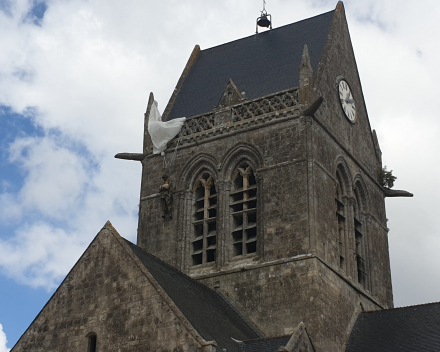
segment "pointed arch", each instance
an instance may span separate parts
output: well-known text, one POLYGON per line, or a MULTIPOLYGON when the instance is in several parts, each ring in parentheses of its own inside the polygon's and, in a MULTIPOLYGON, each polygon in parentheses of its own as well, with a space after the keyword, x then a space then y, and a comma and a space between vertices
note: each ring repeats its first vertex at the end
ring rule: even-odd
POLYGON ((337 226, 338 240, 339 266, 342 271, 346 272, 349 266, 348 262, 349 258, 349 242, 347 238, 348 233, 347 218, 349 215, 349 209, 347 209, 347 196, 351 196, 351 176, 348 164, 344 158, 341 156, 336 159, 336 172, 335 199, 336 221, 335 225, 337 226))
POLYGON ((354 179, 353 182, 353 195, 356 199, 358 204, 359 210, 365 213, 369 212, 369 202, 366 183, 362 176, 363 175, 357 174, 354 179))
POLYGON ((350 169, 346 160, 341 156, 337 158, 336 163, 336 180, 338 181, 338 185, 340 189, 341 194, 339 195, 350 196, 352 192, 352 186, 351 188, 352 183, 351 181, 352 179, 350 169))
POLYGON ((357 275, 357 280, 359 284, 368 290, 370 286, 369 267, 369 242, 367 236, 367 229, 364 216, 368 211, 368 201, 365 182, 361 174, 357 174, 353 180, 353 196, 354 200, 353 205, 354 205, 353 212, 353 222, 355 246, 355 255, 356 259, 355 264, 355 271, 357 275))
POLYGON ((199 177, 203 172, 208 172, 218 181, 218 176, 217 167, 218 163, 217 159, 213 156, 207 153, 203 153, 197 155, 189 160, 185 165, 182 172, 181 172, 177 181, 179 189, 192 189, 199 177))
POLYGON ((226 217, 230 231, 227 241, 230 247, 228 251, 232 257, 245 258, 257 255, 257 247, 261 246, 260 236, 258 234, 261 230, 261 224, 259 213, 261 209, 258 205, 260 195, 258 191, 259 187, 256 176, 256 170, 260 168, 263 164, 263 159, 258 149, 250 143, 245 143, 241 142, 236 144, 230 148, 223 159, 222 178, 226 181, 230 181, 231 187, 228 195, 229 211, 226 217))
POLYGON ((239 166, 240 164, 245 162, 249 164, 254 171, 262 167, 263 163, 263 159, 262 154, 253 144, 240 142, 232 146, 224 156, 221 164, 222 166, 221 176, 223 180, 229 181, 231 180, 234 172, 239 166))
POLYGON ((216 179, 213 172, 210 167, 205 164, 201 164, 195 171, 190 184, 191 189, 192 225, 191 251, 192 265, 212 264, 216 261, 217 255, 217 227, 218 193, 216 183, 216 179))

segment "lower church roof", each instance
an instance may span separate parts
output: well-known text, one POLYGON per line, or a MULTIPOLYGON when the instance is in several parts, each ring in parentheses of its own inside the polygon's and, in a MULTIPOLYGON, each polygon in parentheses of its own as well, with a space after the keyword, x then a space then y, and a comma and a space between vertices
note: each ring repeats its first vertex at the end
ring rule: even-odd
POLYGON ((368 312, 364 312, 359 315, 351 334, 345 352, 411 352, 415 351, 420 352, 427 352, 440 351, 440 303, 432 303, 430 304, 421 305, 385 310, 368 312))
POLYGON ((200 335, 207 341, 217 341, 217 351, 240 351, 240 345, 233 340, 246 340, 255 339, 261 337, 239 314, 221 294, 200 283, 167 264, 130 242, 126 240, 129 247, 155 279, 165 292, 200 335))

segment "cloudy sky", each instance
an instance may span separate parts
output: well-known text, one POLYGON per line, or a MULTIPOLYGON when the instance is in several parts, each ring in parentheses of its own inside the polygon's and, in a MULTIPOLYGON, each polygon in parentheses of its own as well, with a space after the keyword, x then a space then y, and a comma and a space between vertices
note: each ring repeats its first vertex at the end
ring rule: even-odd
MULTIPOLYGON (((123 236, 135 241, 141 164, 113 159, 116 152, 141 152, 143 117, 149 92, 153 91, 162 111, 195 44, 199 44, 202 49, 253 34, 256 19, 262 6, 261 0, 174 0, 162 1, 140 0, 0 0, 0 352, 5 352, 14 345, 83 251, 109 218, 123 236)), ((437 83, 440 79, 438 36, 440 32, 440 2, 436 0, 346 0, 345 6, 372 127, 377 130, 385 164, 399 177, 394 188, 413 191, 415 198, 386 199, 395 305, 400 306, 440 301, 440 221, 440 178, 439 149, 440 115, 438 111, 437 83)), ((275 28, 334 9, 336 0, 267 0, 267 9, 273 16, 275 28)))

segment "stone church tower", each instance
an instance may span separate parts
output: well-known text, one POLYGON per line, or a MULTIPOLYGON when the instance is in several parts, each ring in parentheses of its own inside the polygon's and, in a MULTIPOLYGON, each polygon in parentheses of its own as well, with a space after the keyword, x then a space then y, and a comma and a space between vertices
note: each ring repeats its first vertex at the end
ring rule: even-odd
MULTIPOLYGON (((119 153, 116 158, 141 161, 143 167, 140 197, 137 245, 123 239, 109 222, 101 230, 12 351, 132 352, 137 351, 209 352, 277 351, 302 352, 402 351, 399 341, 409 339, 405 346, 411 346, 413 328, 409 317, 419 316, 432 324, 435 318, 425 319, 438 306, 404 311, 393 308, 386 216, 384 198, 390 196, 410 196, 408 192, 383 189, 379 174, 382 169, 381 153, 376 135, 370 125, 342 1, 334 11, 205 50, 195 47, 162 117, 162 122, 187 117, 179 135, 170 141, 164 155, 153 153, 153 144, 147 128, 155 97, 151 93, 145 117, 143 153, 119 153), (394 331, 405 318, 408 323, 394 331)), ((417 323, 421 335, 430 330, 417 323)), ((439 340, 438 333, 423 341, 439 340)))
POLYGON ((349 328, 360 311, 393 307, 384 196, 384 191, 377 177, 381 168, 381 154, 376 135, 370 126, 343 6, 341 1, 335 10, 306 20, 205 50, 195 47, 164 113, 163 120, 187 116, 181 135, 169 143, 165 159, 171 161, 179 140, 174 162, 165 169, 163 156, 152 154, 152 144, 147 130, 149 110, 154 99, 151 94, 145 120, 144 149, 142 155, 119 155, 128 158, 142 160, 143 168, 139 216, 138 245, 178 269, 223 294, 245 318, 267 336, 277 336, 290 333, 303 321, 319 350, 340 351, 348 336, 349 328), (173 213, 162 218, 160 188, 163 173, 167 175, 172 189, 173 213))

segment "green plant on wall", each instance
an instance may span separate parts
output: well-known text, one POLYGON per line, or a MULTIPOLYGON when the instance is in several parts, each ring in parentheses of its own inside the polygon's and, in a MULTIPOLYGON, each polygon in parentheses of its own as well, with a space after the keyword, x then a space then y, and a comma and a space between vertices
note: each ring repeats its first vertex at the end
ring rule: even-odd
POLYGON ((379 180, 380 184, 384 187, 391 188, 394 186, 394 183, 397 178, 397 177, 392 175, 393 170, 388 171, 387 168, 387 166, 384 166, 379 172, 379 180))

